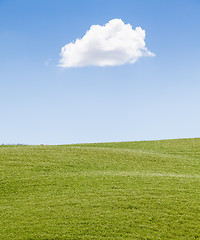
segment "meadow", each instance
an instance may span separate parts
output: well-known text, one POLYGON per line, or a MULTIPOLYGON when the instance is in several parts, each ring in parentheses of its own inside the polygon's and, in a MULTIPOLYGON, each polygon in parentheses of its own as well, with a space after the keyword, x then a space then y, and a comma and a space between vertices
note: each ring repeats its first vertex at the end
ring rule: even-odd
POLYGON ((200 139, 179 139, 175 140, 148 141, 134 142, 108 143, 47 146, 43 145, 32 146, 24 145, 0 145, 0 240, 20 239, 31 240, 91 239, 111 239, 115 240, 122 239, 138 239, 143 240, 174 239, 200 239, 200 139))

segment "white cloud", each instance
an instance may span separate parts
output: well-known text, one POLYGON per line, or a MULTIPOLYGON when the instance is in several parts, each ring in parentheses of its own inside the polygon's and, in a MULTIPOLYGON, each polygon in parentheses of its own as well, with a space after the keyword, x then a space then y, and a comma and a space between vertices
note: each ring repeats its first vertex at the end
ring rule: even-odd
POLYGON ((72 67, 95 66, 111 66, 122 65, 128 63, 135 63, 140 57, 145 56, 154 56, 154 53, 148 51, 145 45, 145 31, 140 27, 138 27, 134 30, 130 24, 126 24, 120 19, 113 19, 103 26, 97 25, 91 25, 89 32, 88 30, 82 39, 78 39, 74 42, 69 43, 64 46, 61 51, 61 58, 59 62, 59 66, 66 68, 72 67))
POLYGON ((45 60, 45 63, 44 61, 45 66, 48 66, 50 64, 51 60, 51 58, 47 58, 49 59, 45 60))

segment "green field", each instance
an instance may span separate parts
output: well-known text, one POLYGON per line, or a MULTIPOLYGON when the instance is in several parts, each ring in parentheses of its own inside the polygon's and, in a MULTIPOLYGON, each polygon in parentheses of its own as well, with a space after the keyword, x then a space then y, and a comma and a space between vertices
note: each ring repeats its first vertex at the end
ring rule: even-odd
POLYGON ((172 140, 114 143, 88 144, 53 146, 0 146, 0 239, 54 240, 65 239, 111 239, 115 240, 122 239, 182 239, 186 240, 195 239, 200 239, 200 139, 181 139, 172 140))

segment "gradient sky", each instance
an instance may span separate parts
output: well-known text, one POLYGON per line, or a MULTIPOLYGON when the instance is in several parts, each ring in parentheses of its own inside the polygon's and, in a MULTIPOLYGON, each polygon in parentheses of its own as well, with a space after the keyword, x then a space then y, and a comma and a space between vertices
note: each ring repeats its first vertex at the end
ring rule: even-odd
POLYGON ((200 13, 200 0, 84 0, 39 0, 0 0, 0 144, 60 144, 92 142, 126 141, 177 138, 200 137, 200 13), (66 44, 73 41, 77 38, 82 38, 91 25, 96 24, 103 25, 113 18, 120 18, 126 23, 130 23, 134 28, 139 26, 146 31, 146 46, 157 56, 140 58, 135 64, 127 64, 122 66, 104 67, 61 68, 57 66, 59 61, 61 48, 66 44))

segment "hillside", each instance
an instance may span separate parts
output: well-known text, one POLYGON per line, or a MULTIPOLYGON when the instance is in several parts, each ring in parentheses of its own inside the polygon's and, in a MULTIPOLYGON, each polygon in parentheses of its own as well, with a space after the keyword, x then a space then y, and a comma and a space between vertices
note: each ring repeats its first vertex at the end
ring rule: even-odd
POLYGON ((45 240, 66 239, 166 239, 200 239, 200 139, 179 139, 173 140, 110 143, 85 144, 54 146, 0 146, 0 239, 41 239, 45 240))

